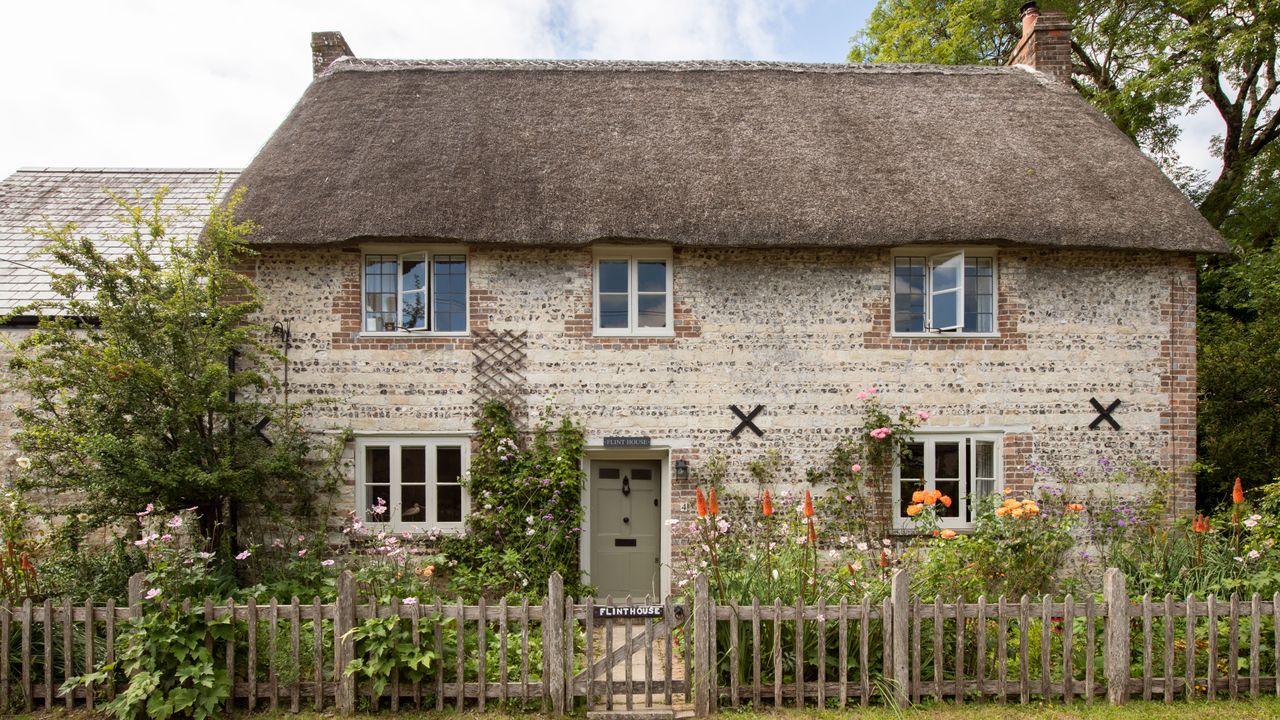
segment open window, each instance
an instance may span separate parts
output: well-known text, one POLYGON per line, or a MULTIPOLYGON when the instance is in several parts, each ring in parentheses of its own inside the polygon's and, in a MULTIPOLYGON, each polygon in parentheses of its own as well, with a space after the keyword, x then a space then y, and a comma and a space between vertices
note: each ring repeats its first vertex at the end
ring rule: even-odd
POLYGON ((961 250, 951 249, 927 254, 913 247, 910 252, 904 250, 895 254, 892 289, 893 327, 894 334, 995 334, 995 260, 990 251, 961 250))
POLYGON ((363 291, 364 316, 362 333, 380 333, 409 331, 445 334, 463 334, 467 332, 467 258, 463 251, 456 249, 449 252, 420 251, 403 253, 381 252, 364 254, 363 291))

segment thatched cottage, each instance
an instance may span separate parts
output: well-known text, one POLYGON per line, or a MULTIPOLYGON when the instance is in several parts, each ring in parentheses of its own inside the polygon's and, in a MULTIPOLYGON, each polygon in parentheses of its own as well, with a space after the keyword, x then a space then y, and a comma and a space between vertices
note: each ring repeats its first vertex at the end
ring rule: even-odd
POLYGON ((514 403, 527 421, 548 401, 583 421, 588 433, 582 567, 604 595, 667 590, 672 541, 667 521, 692 514, 692 472, 715 454, 737 468, 776 450, 794 481, 863 421, 859 391, 876 386, 886 406, 930 413, 906 461, 878 483, 874 523, 909 532, 901 497, 922 484, 959 497, 944 522, 962 530, 971 520, 970 499, 1031 484, 1032 463, 1087 464, 1100 456, 1143 458, 1175 473, 1177 509, 1194 503, 1196 254, 1224 251, 1223 241, 1151 161, 1065 83, 1069 65, 1065 22, 1048 15, 1030 21, 1015 64, 1004 67, 864 66, 747 62, 422 61, 357 59, 336 32, 313 36, 315 80, 237 182, 248 191, 241 213, 261 225, 249 271, 267 297, 262 320, 289 324, 291 393, 338 399, 313 420, 316 430, 348 426, 355 432, 340 510, 362 513, 382 498, 395 530, 461 529, 471 502, 462 486, 477 402, 495 396, 514 403))
MULTIPOLYGON (((383 498, 395 529, 461 528, 471 502, 459 485, 478 399, 503 396, 531 415, 548 400, 584 421, 589 437, 583 567, 604 594, 642 593, 662 584, 672 548, 666 521, 693 512, 688 468, 720 453, 739 466, 776 449, 795 478, 863 420, 858 391, 875 385, 888 405, 931 413, 906 462, 882 485, 877 520, 906 530, 901 495, 920 483, 964 499, 1031 483, 1030 463, 1090 463, 1100 456, 1145 458, 1176 473, 1176 507, 1194 504, 1196 254, 1224 250, 1223 241, 1152 162, 1064 82, 1065 33, 1062 19, 1046 15, 1019 49, 1019 64, 1003 67, 863 66, 750 62, 428 61, 357 59, 336 32, 315 35, 316 78, 238 181, 248 192, 242 214, 261 224, 252 272, 268 299, 266 319, 292 323, 293 393, 342 399, 322 422, 355 428, 354 468, 344 506, 359 512, 383 498)), ((967 499, 956 502, 946 523, 962 529, 972 518, 967 499)))

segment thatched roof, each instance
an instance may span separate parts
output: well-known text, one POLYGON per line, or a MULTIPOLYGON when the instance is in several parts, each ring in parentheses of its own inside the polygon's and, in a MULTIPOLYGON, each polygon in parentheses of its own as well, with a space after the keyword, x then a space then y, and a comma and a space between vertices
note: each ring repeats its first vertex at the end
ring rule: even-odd
POLYGON ((126 252, 126 245, 109 237, 127 234, 131 228, 120 220, 121 212, 111 193, 133 199, 135 192, 144 204, 160 189, 168 188, 163 210, 174 217, 168 231, 176 235, 198 234, 206 221, 210 194, 228 188, 236 178, 238 170, 127 168, 22 168, 0 182, 0 316, 35 301, 56 302, 61 298, 50 289, 48 270, 56 268, 44 251, 44 241, 28 231, 74 224, 78 234, 93 239, 101 251, 109 255, 126 252))
POLYGON ((577 245, 603 238, 640 238, 694 246, 894 246, 911 243, 996 242, 1036 245, 1204 251, 1225 250, 1222 240, 1152 162, 1075 92, 1025 68, 819 65, 717 62, 657 63, 524 61, 387 61, 344 58, 318 77, 239 179, 249 192, 241 213, 262 225, 255 242, 287 244, 335 243, 357 238, 447 238, 473 243, 577 245))

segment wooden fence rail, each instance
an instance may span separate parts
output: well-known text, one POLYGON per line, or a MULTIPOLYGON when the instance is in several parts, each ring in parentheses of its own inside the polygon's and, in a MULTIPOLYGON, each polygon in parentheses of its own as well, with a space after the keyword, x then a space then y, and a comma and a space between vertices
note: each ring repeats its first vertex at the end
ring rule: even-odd
MULTIPOLYGON (((910 596, 906 572, 895 573, 889 597, 785 604, 775 600, 717 603, 704 576, 695 579, 692 601, 644 599, 645 617, 613 612, 618 606, 635 609, 637 602, 566 598, 560 576, 553 576, 542 603, 361 602, 349 572, 340 576, 336 602, 309 600, 183 603, 209 619, 233 617, 234 636, 220 649, 232 684, 227 707, 277 711, 433 708, 539 707, 560 716, 581 703, 590 709, 690 703, 699 717, 715 713, 720 707, 845 706, 892 700, 900 705, 924 701, 1005 703, 1163 700, 1280 695, 1280 597, 1128 598, 1123 575, 1110 569, 1104 579, 1104 597, 979 598, 976 602, 910 596), (393 675, 381 694, 343 671, 359 650, 350 632, 366 619, 400 617, 414 643, 430 647, 438 658, 424 678, 393 675)), ((81 706, 93 710, 122 690, 108 685, 58 692, 65 681, 114 660, 129 620, 143 616, 142 581, 133 579, 128 605, 42 601, 0 605, 0 713, 81 706)))

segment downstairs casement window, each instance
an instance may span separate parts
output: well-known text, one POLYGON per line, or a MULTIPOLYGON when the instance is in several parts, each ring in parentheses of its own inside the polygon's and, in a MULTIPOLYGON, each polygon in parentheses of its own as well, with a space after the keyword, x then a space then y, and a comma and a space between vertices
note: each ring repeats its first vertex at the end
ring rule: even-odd
POLYGON ((971 529, 976 517, 979 503, 989 502, 1002 487, 1001 436, 997 433, 958 434, 918 435, 903 445, 904 452, 894 466, 893 500, 895 529, 911 531, 915 522, 907 513, 914 492, 920 490, 936 490, 950 497, 952 502, 949 508, 939 503, 935 506, 942 528, 971 529))
POLYGON ((925 252, 914 249, 896 251, 893 258, 892 307, 894 334, 995 334, 997 330, 995 318, 996 298, 996 264, 994 254, 990 251, 948 249, 944 251, 925 252))
POLYGON ((364 523, 385 527, 393 531, 424 532, 437 528, 444 531, 461 532, 469 507, 469 499, 460 479, 469 464, 470 439, 465 437, 369 437, 357 439, 356 465, 357 477, 357 514, 364 523))
POLYGON ((455 249, 448 252, 419 251, 398 253, 388 252, 366 252, 363 259, 363 316, 362 331, 366 333, 420 332, 444 334, 464 334, 468 331, 467 322, 467 256, 463 250, 455 249))

